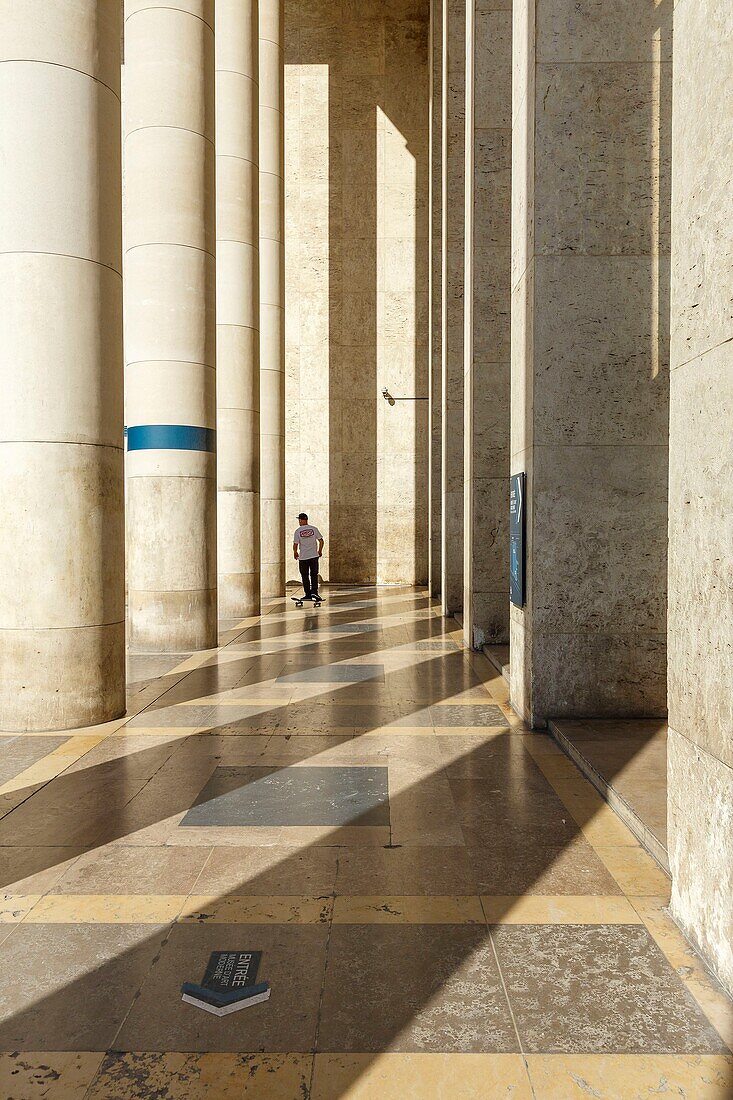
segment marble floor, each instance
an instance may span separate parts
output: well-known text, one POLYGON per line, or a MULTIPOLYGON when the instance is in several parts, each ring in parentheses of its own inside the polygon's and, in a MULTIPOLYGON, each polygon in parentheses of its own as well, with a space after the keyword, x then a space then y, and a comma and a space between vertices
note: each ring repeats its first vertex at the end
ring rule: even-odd
POLYGON ((484 656, 464 651, 454 622, 442 619, 421 590, 333 588, 320 610, 274 600, 260 618, 223 622, 220 648, 203 654, 130 657, 130 697, 127 717, 102 727, 50 734, 0 734, 0 868, 4 893, 0 910, 0 1097, 10 1100, 200 1100, 305 1100, 435 1098, 647 1098, 658 1095, 723 1100, 733 1093, 732 1006, 666 913, 669 879, 548 735, 529 732, 509 709, 504 681, 484 656), (272 983, 269 1002, 217 1019, 180 1000, 180 984, 201 977, 212 950, 262 950, 260 976, 272 983))

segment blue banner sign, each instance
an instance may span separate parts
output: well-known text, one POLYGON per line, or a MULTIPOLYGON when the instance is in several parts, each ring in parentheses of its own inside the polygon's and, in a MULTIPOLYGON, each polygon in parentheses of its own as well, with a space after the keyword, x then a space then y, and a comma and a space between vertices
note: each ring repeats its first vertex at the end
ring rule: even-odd
POLYGON ((524 472, 510 476, 510 598, 513 605, 522 608, 525 602, 525 524, 526 502, 525 486, 526 480, 524 472))

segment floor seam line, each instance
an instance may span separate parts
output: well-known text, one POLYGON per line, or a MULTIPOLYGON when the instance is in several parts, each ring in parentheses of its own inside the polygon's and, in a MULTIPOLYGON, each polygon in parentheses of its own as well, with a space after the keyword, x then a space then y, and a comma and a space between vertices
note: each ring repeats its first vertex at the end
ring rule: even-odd
POLYGON ((484 909, 482 897, 479 896, 480 903, 487 925, 489 939, 496 964, 499 977, 506 1000, 519 1048, 519 1052, 524 1062, 525 1054, 517 1022, 504 977, 496 946, 494 941, 493 926, 488 922, 488 918, 484 909))

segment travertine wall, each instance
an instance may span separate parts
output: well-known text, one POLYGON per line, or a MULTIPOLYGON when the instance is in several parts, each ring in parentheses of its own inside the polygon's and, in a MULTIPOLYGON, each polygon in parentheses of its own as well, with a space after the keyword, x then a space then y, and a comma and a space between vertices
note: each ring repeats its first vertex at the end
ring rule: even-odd
POLYGON ((442 365, 442 606, 446 615, 461 611, 463 599, 464 423, 464 300, 463 296, 465 219, 464 210, 465 126, 466 0, 442 0, 443 71, 442 124, 442 187, 444 198, 442 209, 442 313, 441 321, 442 365))
POLYGON ((443 19, 442 2, 431 2, 430 57, 431 72, 430 89, 430 325, 429 338, 431 403, 430 408, 430 544, 429 583, 431 595, 438 599, 441 593, 442 545, 442 212, 443 140, 442 135, 443 19))
POLYGON ((673 876, 672 911, 715 968, 730 991, 733 987, 733 450, 730 415, 733 408, 733 251, 730 228, 733 223, 733 194, 730 183, 729 125, 733 104, 733 8, 711 0, 678 0, 675 10, 674 41, 672 262, 669 577, 669 856, 673 876))
POLYGON ((516 0, 514 11, 512 337, 512 471, 527 471, 527 605, 511 611, 511 671, 513 704, 536 724, 560 715, 664 715, 666 708, 666 568, 668 389, 668 257, 671 6, 592 0, 580 6, 573 0, 516 0))
POLYGON ((396 396, 427 397, 429 9, 428 0, 348 0, 338 6, 324 0, 287 0, 285 21, 286 111, 286 537, 289 580, 298 576, 289 546, 296 513, 305 509, 327 537, 322 574, 334 581, 426 583, 428 551, 428 402, 399 402, 391 407, 380 397, 383 386, 396 396))
POLYGON ((506 643, 509 632, 508 572, 510 337, 512 22, 511 0, 470 0, 467 6, 466 69, 464 348, 464 524, 463 623, 465 643, 477 649, 487 643, 506 643))

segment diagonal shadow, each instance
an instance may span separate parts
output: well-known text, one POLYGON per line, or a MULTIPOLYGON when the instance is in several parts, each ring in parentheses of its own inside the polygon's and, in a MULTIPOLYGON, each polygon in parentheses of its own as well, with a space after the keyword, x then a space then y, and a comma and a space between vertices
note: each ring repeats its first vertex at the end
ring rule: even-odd
MULTIPOLYGON (((391 826, 382 851, 388 861, 360 879, 358 865, 377 850, 354 839, 361 826, 334 827, 314 842, 284 852, 279 848, 264 868, 262 848, 238 848, 226 882, 208 891, 203 873, 193 890, 210 896, 198 923, 138 929, 133 936, 105 924, 92 937, 103 963, 89 966, 95 955, 90 943, 84 973, 8 1015, 0 1026, 0 1049, 50 1049, 80 1049, 310 1051, 315 1049, 376 1055, 386 1049, 419 1050, 450 1047, 446 1035, 425 1036, 431 1004, 491 938, 485 922, 472 926, 441 925, 442 933, 421 924, 427 943, 446 946, 448 969, 437 967, 404 998, 386 998, 384 1019, 357 1032, 335 1019, 329 972, 344 981, 344 952, 364 950, 359 937, 372 936, 376 951, 401 933, 384 933, 378 925, 330 925, 326 914, 316 925, 207 925, 226 898, 308 894, 325 899, 353 895, 489 894, 503 898, 491 919, 498 923, 522 893, 622 894, 581 835, 582 821, 574 821, 526 749, 522 727, 508 728, 487 740, 453 735, 437 740, 441 756, 425 757, 415 777, 415 754, 422 754, 421 738, 391 729, 376 753, 370 751, 374 727, 356 736, 332 737, 314 754, 295 737, 272 733, 258 761, 269 768, 327 761, 388 762, 399 787, 390 797, 391 826), (291 991, 274 1013, 266 1007, 222 1027, 181 1012, 178 1001, 178 982, 201 968, 208 951, 234 938, 239 942, 267 941, 273 988, 291 991), (315 960, 311 983, 299 985, 285 978, 305 950, 315 960), (70 1004, 94 1006, 94 1019, 79 1012, 75 1028, 64 1031, 70 1004), (160 1017, 149 1011, 152 988, 160 1017), (99 989, 114 991, 100 1005, 99 989), (431 866, 420 862, 428 848, 431 866)), ((29 832, 14 836, 39 845, 71 839, 111 845, 186 811, 218 763, 252 765, 252 756, 237 736, 220 736, 215 726, 186 738, 137 794, 125 803, 121 791, 130 766, 145 772, 163 750, 158 745, 127 758, 66 773, 30 798, 22 815, 29 832), (103 791, 103 808, 89 796, 103 791)), ((21 953, 42 941, 59 949, 89 932, 64 926, 24 924, 15 929, 2 949, 21 953)), ((493 1050, 517 1050, 516 1033, 499 1027, 499 1038, 478 1037, 493 1050)), ((357 1005, 375 989, 342 984, 339 1000, 357 1005)), ((166 844, 176 822, 145 838, 148 844, 166 844)), ((427 671, 453 654, 439 654, 427 661, 427 671)), ((363 1061, 350 1077, 355 1080, 366 1066, 363 1061)), ((476 659, 461 653, 464 668, 476 659)))

